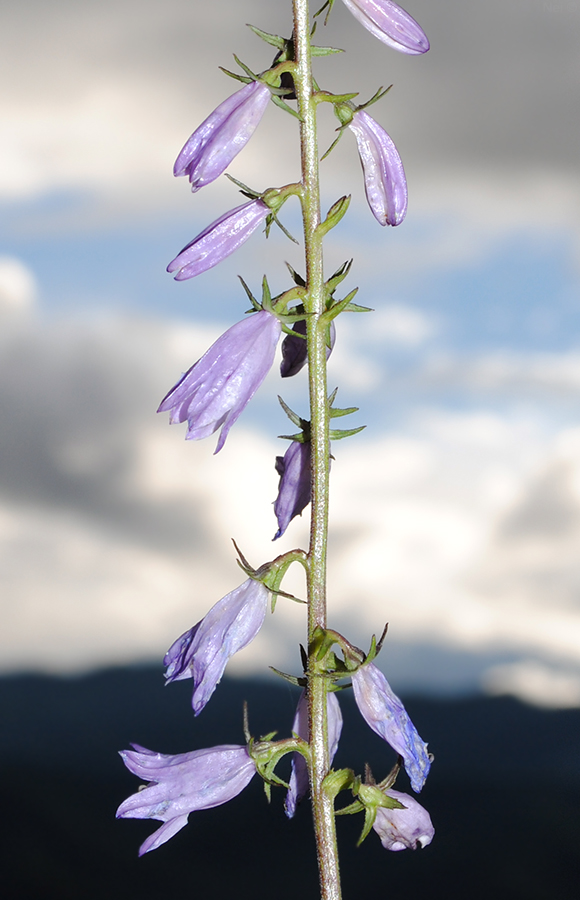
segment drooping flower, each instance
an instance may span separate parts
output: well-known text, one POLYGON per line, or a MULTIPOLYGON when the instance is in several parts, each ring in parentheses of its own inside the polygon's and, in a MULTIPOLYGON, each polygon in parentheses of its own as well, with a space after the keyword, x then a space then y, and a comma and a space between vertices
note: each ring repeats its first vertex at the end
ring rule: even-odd
POLYGON ((399 808, 393 809, 382 807, 378 807, 373 827, 379 836, 382 844, 386 849, 397 852, 401 850, 423 848, 432 842, 434 834, 434 828, 428 812, 410 795, 394 790, 389 789, 384 792, 404 805, 404 809, 399 808))
POLYGON ((264 309, 237 323, 220 336, 204 355, 181 378, 161 402, 157 412, 170 411, 170 424, 188 422, 187 440, 200 440, 221 429, 215 453, 221 449, 231 428, 259 387, 271 368, 281 330, 280 321, 272 314, 264 309))
POLYGON ((167 652, 164 659, 167 683, 188 678, 193 678, 192 705, 195 715, 199 714, 208 702, 223 674, 229 658, 247 646, 257 635, 264 621, 270 591, 260 582, 250 578, 241 585, 218 601, 200 622, 177 639, 167 652))
MULTIPOLYGON (((281 348, 282 354, 282 359, 280 367, 280 373, 283 378, 294 376, 303 368, 307 361, 307 343, 305 339, 291 334, 286 334, 283 340, 281 348)), ((334 322, 330 322, 329 335, 330 346, 327 346, 326 355, 328 360, 335 342, 336 332, 334 322)), ((292 329, 297 334, 306 335, 306 320, 298 320, 293 324, 292 329)))
MULTIPOLYGON (((308 771, 305 758, 297 752, 292 755, 292 769, 285 804, 286 815, 290 818, 294 816, 298 803, 307 795, 309 787, 308 771)), ((327 727, 329 751, 329 760, 331 764, 337 750, 343 723, 343 719, 338 700, 334 692, 328 692, 327 697, 327 727)), ((299 699, 292 727, 292 731, 304 740, 309 741, 308 707, 305 690, 303 691, 299 699)))
POLYGON ((194 193, 220 176, 246 144, 256 129, 265 111, 271 95, 267 85, 256 81, 251 81, 219 105, 192 134, 177 157, 174 167, 174 176, 188 176, 194 193))
POLYGON ((417 55, 427 52, 430 46, 428 38, 417 22, 403 9, 396 3, 391 0, 342 0, 347 7, 359 22, 377 38, 392 48, 406 54, 417 55))
POLYGON ((427 745, 423 742, 408 715, 401 701, 392 690, 386 678, 373 662, 362 666, 352 676, 352 683, 355 700, 361 714, 369 726, 397 752, 403 757, 405 769, 410 779, 412 788, 416 792, 420 792, 428 775, 431 763, 431 759, 427 751, 427 745))
POLYGON ((282 536, 293 518, 301 513, 310 501, 311 493, 311 446, 310 441, 300 442, 293 440, 283 456, 277 456, 275 464, 276 471, 280 477, 278 495, 274 505, 274 511, 279 525, 274 541, 282 536))
POLYGON ((222 745, 181 754, 169 755, 154 752, 134 744, 133 749, 119 752, 129 771, 151 784, 129 797, 117 809, 117 818, 150 818, 159 820, 165 823, 149 836, 139 849, 139 856, 157 848, 168 840, 187 824, 189 813, 218 806, 234 798, 248 785, 257 770, 245 746, 233 745, 222 745))
POLYGON ((364 110, 357 110, 348 126, 355 135, 364 175, 365 190, 369 206, 380 225, 398 225, 404 220, 407 209, 407 183, 402 161, 393 142, 385 130, 364 110))
POLYGON ((254 199, 227 212, 208 226, 181 251, 167 266, 167 271, 175 274, 175 280, 182 281, 196 276, 217 265, 241 246, 267 217, 271 210, 261 199, 254 199))

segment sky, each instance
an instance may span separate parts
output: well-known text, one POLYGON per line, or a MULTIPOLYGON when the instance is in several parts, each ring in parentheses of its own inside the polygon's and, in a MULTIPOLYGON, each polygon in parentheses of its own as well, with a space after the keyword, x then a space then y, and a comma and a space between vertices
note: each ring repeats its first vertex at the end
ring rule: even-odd
MULTIPOLYGON (((359 286, 358 299, 375 312, 341 317, 328 375, 342 405, 360 407, 356 420, 366 431, 333 447, 328 621, 361 647, 389 621, 389 635, 379 662, 396 689, 441 694, 506 692, 547 707, 580 706, 580 337, 579 6, 567 0, 410 0, 406 7, 428 33, 432 49, 423 57, 398 55, 363 30, 340 1, 317 39, 347 51, 316 63, 320 86, 369 98, 380 85, 394 87, 373 112, 400 149, 409 182, 408 218, 397 229, 379 227, 366 205, 356 146, 348 133, 322 166, 324 208, 351 192, 351 210, 328 241, 327 272, 354 258, 345 291, 359 286)), ((23 0, 0 6, 0 320, 0 582, 0 672, 76 673, 106 665, 158 661, 172 641, 241 581, 231 537, 255 566, 307 541, 307 512, 274 544, 275 459, 288 426, 276 395, 306 416, 306 373, 282 383, 275 367, 216 457, 214 441, 184 442, 184 430, 154 413, 160 400, 177 379, 248 306, 236 275, 258 290, 264 272, 276 293, 289 287, 284 260, 302 270, 301 251, 278 232, 255 236, 232 257, 193 281, 176 284, 164 270, 169 260, 206 225, 240 200, 226 177, 192 196, 185 180, 172 178, 172 162, 189 134, 236 86, 218 67, 234 68, 233 52, 257 72, 271 64, 271 51, 244 26, 248 22, 281 35, 289 33, 289 4, 262 0, 204 5, 183 0, 23 0)), ((260 191, 298 178, 295 120, 273 106, 229 171, 260 191)), ((303 610, 282 601, 254 643, 229 664, 233 674, 259 674, 269 665, 298 672, 303 610)), ((333 142, 336 124, 326 108, 320 115, 321 149, 333 142)), ((298 210, 289 205, 282 218, 298 234, 298 210)), ((299 575, 291 574, 287 589, 304 594, 299 575)))

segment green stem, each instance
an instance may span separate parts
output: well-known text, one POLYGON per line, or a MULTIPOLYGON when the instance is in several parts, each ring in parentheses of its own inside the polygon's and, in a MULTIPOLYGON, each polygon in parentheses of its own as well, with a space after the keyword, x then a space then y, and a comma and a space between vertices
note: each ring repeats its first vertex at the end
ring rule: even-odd
MULTIPOLYGON (((322 236, 317 229, 321 221, 316 116, 316 103, 313 97, 310 40, 310 20, 308 0, 293 0, 296 65, 294 80, 301 124, 300 128, 303 193, 302 197, 307 289, 305 304, 308 313, 307 324, 311 433, 312 504, 308 576, 308 636, 310 645, 316 626, 326 627, 326 562, 328 523, 328 498, 330 451, 327 393, 325 328, 319 321, 326 308, 324 286, 322 236)), ((333 800, 324 793, 322 783, 329 769, 327 725, 327 702, 328 680, 316 672, 316 662, 310 657, 308 673, 308 693, 311 757, 310 782, 322 900, 340 900, 341 895, 333 800)))

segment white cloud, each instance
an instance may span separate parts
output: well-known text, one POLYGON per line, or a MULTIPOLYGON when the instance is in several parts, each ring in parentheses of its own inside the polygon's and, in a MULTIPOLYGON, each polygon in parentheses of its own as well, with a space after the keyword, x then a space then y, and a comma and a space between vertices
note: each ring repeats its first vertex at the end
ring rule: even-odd
POLYGON ((522 700, 531 704, 548 708, 571 708, 580 707, 580 672, 563 670, 547 666, 537 660, 531 659, 512 664, 497 665, 484 672, 482 679, 482 685, 487 693, 494 695, 511 694, 522 700))
POLYGON ((35 277, 28 267, 18 259, 6 256, 0 256, 0 314, 18 315, 29 312, 33 309, 37 295, 37 286, 35 277))

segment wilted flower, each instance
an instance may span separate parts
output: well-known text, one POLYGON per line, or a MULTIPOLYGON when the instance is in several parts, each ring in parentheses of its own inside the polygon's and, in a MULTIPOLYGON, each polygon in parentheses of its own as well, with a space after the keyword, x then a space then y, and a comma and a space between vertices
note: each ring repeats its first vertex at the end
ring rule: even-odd
POLYGON ((434 828, 428 812, 410 795, 389 789, 384 792, 404 805, 405 809, 397 808, 393 809, 382 807, 378 807, 375 821, 373 827, 379 836, 382 844, 387 849, 393 851, 422 848, 431 843, 434 835, 434 828))
POLYGON ((174 176, 188 175, 194 193, 220 176, 243 148, 254 132, 264 113, 270 97, 270 91, 266 85, 256 81, 251 81, 219 105, 192 134, 178 156, 174 166, 174 176))
MULTIPOLYGON (((282 361, 280 367, 280 373, 283 378, 296 375, 303 367, 307 361, 307 343, 305 338, 298 337, 291 334, 286 334, 283 340, 281 348, 282 354, 282 361)), ((328 360, 335 342, 336 332, 334 322, 331 322, 329 330, 330 347, 327 346, 326 356, 328 360)), ((297 334, 306 335, 306 320, 298 320, 293 324, 292 329, 297 334)))
POLYGON ((167 266, 168 273, 176 272, 175 280, 182 281, 196 276, 217 265, 241 246, 267 217, 271 210, 261 199, 254 199, 229 211, 213 222, 182 250, 167 266))
POLYGON ((392 690, 386 678, 376 665, 369 663, 358 669, 352 676, 352 684, 356 703, 361 714, 369 726, 398 753, 403 757, 405 769, 410 779, 413 790, 417 793, 422 789, 430 769, 431 760, 427 750, 427 745, 423 742, 410 719, 401 701, 392 690))
POLYGON ((311 493, 311 446, 310 441, 301 442, 292 441, 284 456, 277 456, 275 464, 276 471, 280 477, 278 495, 274 505, 274 511, 278 521, 278 529, 274 541, 283 535, 292 519, 301 513, 310 501, 311 493))
POLYGON ((402 161, 393 142, 385 130, 364 110, 357 110, 348 126, 355 135, 363 169, 366 195, 370 207, 379 224, 396 226, 402 222, 405 217, 407 209, 407 184, 402 161))
POLYGON ((195 715, 199 714, 208 702, 223 674, 229 658, 249 644, 257 636, 265 617, 269 593, 267 588, 260 582, 250 578, 241 585, 218 601, 201 621, 175 641, 165 656, 163 665, 167 666, 166 677, 167 683, 192 677, 194 684, 192 704, 195 715))
MULTIPOLYGON (((308 792, 309 784, 308 770, 305 760, 301 753, 295 752, 292 757, 292 769, 285 804, 286 815, 290 818, 294 816, 297 805, 308 792)), ((342 729, 343 719, 338 700, 334 692, 328 692, 327 697, 327 726, 329 753, 329 762, 331 763, 336 753, 342 729)), ((308 707, 305 690, 300 696, 291 730, 305 741, 309 741, 308 707)))
POLYGON ((416 55, 427 52, 430 46, 429 40, 417 22, 404 10, 391 0, 343 0, 346 6, 364 27, 380 40, 394 49, 407 54, 416 55))
POLYGON ((161 402, 157 412, 170 411, 170 424, 188 422, 187 440, 200 440, 221 429, 215 453, 221 449, 231 428, 267 375, 272 365, 281 329, 280 321, 275 316, 264 309, 237 323, 220 336, 204 355, 182 377, 161 402))
POLYGON ((150 784, 125 800, 119 807, 116 814, 118 818, 150 818, 159 820, 165 823, 149 836, 139 849, 139 856, 157 848, 167 841, 186 825, 190 812, 214 807, 227 802, 239 794, 250 782, 256 771, 255 765, 245 746, 233 745, 223 745, 176 755, 159 754, 134 744, 134 749, 119 752, 125 764, 130 771, 150 784))

